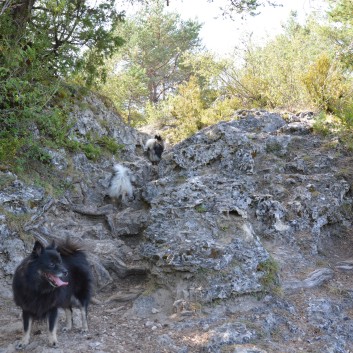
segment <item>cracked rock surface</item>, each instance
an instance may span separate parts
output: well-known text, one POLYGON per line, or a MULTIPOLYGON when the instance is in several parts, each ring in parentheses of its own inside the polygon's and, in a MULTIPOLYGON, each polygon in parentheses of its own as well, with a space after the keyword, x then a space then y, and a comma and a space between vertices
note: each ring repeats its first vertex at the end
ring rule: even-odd
MULTIPOLYGON (((107 156, 94 163, 81 153, 73 154, 63 151, 51 151, 53 168, 71 187, 61 196, 53 196, 41 187, 28 184, 9 171, 0 170, 0 353, 15 352, 15 341, 21 337, 20 310, 13 305, 11 287, 12 275, 20 260, 30 252, 35 238, 50 240, 69 236, 82 239, 86 244, 95 280, 95 296, 89 311, 89 334, 80 334, 80 316, 74 312, 74 331, 58 333, 59 345, 55 352, 194 353, 198 352, 271 353, 348 353, 353 351, 353 263, 352 210, 353 160, 351 152, 345 150, 336 138, 324 138, 313 133, 313 118, 312 114, 285 117, 264 111, 249 111, 235 112, 233 121, 219 123, 203 130, 165 151, 159 166, 152 166, 143 153, 143 142, 149 137, 128 127, 97 98, 90 96, 84 110, 75 109, 71 118, 78 122, 73 127, 83 141, 92 130, 101 135, 113 136, 126 146, 118 160, 135 173, 134 198, 125 204, 107 199, 105 193, 115 159, 107 156)), ((48 348, 45 323, 36 323, 27 352, 43 353, 55 350, 48 348)))

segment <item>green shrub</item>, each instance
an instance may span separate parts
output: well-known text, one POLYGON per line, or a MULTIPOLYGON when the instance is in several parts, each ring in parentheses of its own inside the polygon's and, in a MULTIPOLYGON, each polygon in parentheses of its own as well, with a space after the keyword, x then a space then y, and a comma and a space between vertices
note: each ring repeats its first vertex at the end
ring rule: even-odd
POLYGON ((335 110, 335 114, 340 120, 345 127, 346 129, 351 130, 353 127, 353 102, 352 98, 346 100, 345 104, 342 104, 339 108, 335 110))
POLYGON ((97 139, 97 143, 109 152, 113 154, 115 154, 122 150, 124 146, 120 144, 118 144, 114 138, 104 135, 97 139))
POLYGON ((339 62, 335 61, 326 53, 322 53, 313 64, 311 64, 307 70, 302 76, 302 80, 314 105, 318 108, 326 111, 333 112, 337 110, 340 106, 340 102, 348 93, 348 88, 346 80, 343 73, 343 70, 340 66, 339 62))
POLYGON ((8 164, 13 164, 15 163, 18 152, 22 146, 23 142, 23 140, 19 139, 16 137, 4 137, 0 135, 0 162, 8 164))
POLYGON ((38 161, 44 164, 46 164, 50 163, 51 159, 51 157, 49 153, 45 151, 41 145, 38 141, 35 141, 27 140, 25 145, 22 146, 22 149, 21 154, 28 162, 29 163, 34 160, 38 161))
POLYGON ((210 94, 205 96, 199 81, 196 77, 191 77, 190 80, 179 85, 176 94, 167 99, 159 104, 154 106, 150 104, 146 105, 147 120, 149 124, 156 124, 164 130, 164 135, 171 143, 176 143, 190 136, 203 128, 214 124, 220 121, 228 120, 232 118, 235 110, 241 108, 241 101, 237 98, 226 98, 217 100, 210 98, 210 94))
POLYGON ((278 286, 278 277, 279 267, 276 261, 271 257, 269 259, 263 262, 259 263, 257 267, 257 271, 260 271, 264 273, 264 274, 261 279, 261 282, 265 290, 272 290, 276 287, 278 286))
POLYGON ((313 126, 314 132, 315 132, 324 136, 326 136, 330 134, 331 130, 331 126, 328 120, 328 118, 327 114, 323 113, 320 113, 315 119, 313 126))
POLYGON ((82 151, 84 152, 87 158, 93 160, 93 161, 97 161, 101 155, 102 153, 101 149, 99 146, 95 146, 95 145, 91 143, 86 143, 88 144, 82 144, 81 147, 82 151))

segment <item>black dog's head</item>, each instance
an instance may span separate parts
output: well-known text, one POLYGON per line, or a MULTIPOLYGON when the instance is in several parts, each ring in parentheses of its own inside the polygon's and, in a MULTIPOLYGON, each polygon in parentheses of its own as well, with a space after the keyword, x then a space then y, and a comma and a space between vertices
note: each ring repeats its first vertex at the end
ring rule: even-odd
POLYGON ((161 159, 164 148, 163 147, 161 144, 156 144, 154 147, 154 151, 156 155, 156 157, 157 155, 159 159, 161 159))
POLYGON ((49 247, 44 247, 40 242, 36 241, 32 253, 32 257, 36 260, 36 264, 37 270, 41 277, 50 284, 54 288, 68 285, 68 282, 61 280, 68 275, 68 271, 63 264, 60 254, 57 250, 54 241, 49 247))
POLYGON ((159 143, 162 142, 162 137, 159 135, 155 135, 155 138, 159 143))

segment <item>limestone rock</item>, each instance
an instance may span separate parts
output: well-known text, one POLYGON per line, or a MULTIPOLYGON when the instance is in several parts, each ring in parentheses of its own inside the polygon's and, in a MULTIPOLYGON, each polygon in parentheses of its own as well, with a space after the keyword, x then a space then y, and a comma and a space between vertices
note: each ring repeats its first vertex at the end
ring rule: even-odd
MULTIPOLYGON (((160 351, 163 345, 172 352, 186 352, 194 350, 214 352, 230 351, 240 353, 293 353, 311 351, 326 353, 352 351, 352 244, 352 218, 353 214, 351 156, 335 138, 334 143, 312 132, 313 118, 310 112, 284 118, 278 114, 255 110, 236 111, 233 120, 208 127, 164 152, 162 160, 158 166, 153 166, 143 155, 143 142, 149 137, 123 124, 117 113, 107 108, 102 99, 91 95, 71 113, 72 128, 83 143, 92 131, 101 136, 109 136, 125 146, 119 157, 107 156, 98 161, 89 160, 83 153, 48 150, 53 167, 70 187, 60 196, 49 196, 43 188, 27 184, 12 172, 0 171, 0 298, 4 304, 11 300, 11 278, 16 265, 28 254, 35 239, 78 238, 88 245, 89 259, 94 274, 96 295, 106 294, 107 300, 94 299, 103 307, 92 308, 96 312, 94 337, 103 337, 96 346, 102 351, 115 351, 118 344, 122 351, 135 351, 139 344, 131 330, 132 324, 137 331, 144 330, 143 343, 152 352, 160 351), (126 205, 112 202, 104 196, 116 158, 134 172, 134 198, 126 205), (112 303, 122 299, 132 301, 131 309, 112 303), (135 285, 140 277, 144 285, 148 278, 147 288, 135 285), (194 331, 201 340, 195 344, 194 331), (116 320, 121 323, 117 336, 116 320), (121 310, 125 315, 114 315, 121 310)), ((10 321, 14 316, 8 304, 1 312, 10 321)), ((42 353, 47 350, 34 342, 30 348, 42 353)), ((5 341, 5 351, 14 351, 14 346, 5 341)), ((83 341, 80 346, 84 352, 91 348, 83 341)), ((63 341, 65 352, 73 350, 63 341)), ((0 336, 8 335, 7 331, 3 329, 0 336)))

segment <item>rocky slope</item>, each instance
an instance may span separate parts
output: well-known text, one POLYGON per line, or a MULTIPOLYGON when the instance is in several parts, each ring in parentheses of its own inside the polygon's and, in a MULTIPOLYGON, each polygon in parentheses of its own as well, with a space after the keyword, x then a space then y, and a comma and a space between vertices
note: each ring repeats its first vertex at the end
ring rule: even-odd
MULTIPOLYGON (((165 152, 158 167, 152 166, 143 153, 142 144, 149 137, 129 128, 97 98, 90 96, 84 110, 78 108, 72 115, 76 130, 83 139, 91 132, 114 137, 126 146, 118 161, 129 167, 135 174, 134 199, 125 204, 113 202, 105 197, 114 157, 108 156, 97 162, 90 161, 82 154, 69 154, 64 151, 51 151, 53 168, 71 186, 62 196, 51 197, 44 188, 28 184, 6 170, 0 171, 0 301, 0 353, 14 352, 14 341, 20 337, 21 328, 20 311, 12 304, 11 281, 15 267, 31 248, 35 237, 49 239, 69 236, 84 239, 88 247, 95 278, 95 297, 89 313, 91 333, 81 336, 78 331, 80 324, 78 316, 74 332, 58 334, 60 346, 55 352, 171 352, 295 353, 299 352, 348 353, 352 351, 353 305, 352 278, 352 184, 353 180, 352 157, 336 139, 325 139, 312 132, 313 114, 284 117, 263 111, 235 112, 233 121, 220 123, 203 130, 165 152)), ((46 344, 45 325, 40 323, 26 351, 50 352, 46 344)))

